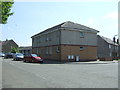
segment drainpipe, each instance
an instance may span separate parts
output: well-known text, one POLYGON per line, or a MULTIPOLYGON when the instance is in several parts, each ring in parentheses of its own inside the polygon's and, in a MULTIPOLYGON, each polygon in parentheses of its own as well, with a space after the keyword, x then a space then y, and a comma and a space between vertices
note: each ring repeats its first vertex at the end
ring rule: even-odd
POLYGON ((59 59, 61 63, 61 31, 62 29, 60 27, 59 32, 59 59))

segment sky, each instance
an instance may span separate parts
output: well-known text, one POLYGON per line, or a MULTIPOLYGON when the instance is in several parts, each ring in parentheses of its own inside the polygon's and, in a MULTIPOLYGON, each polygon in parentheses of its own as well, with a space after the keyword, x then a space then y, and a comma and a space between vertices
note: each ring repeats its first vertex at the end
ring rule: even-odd
POLYGON ((114 35, 118 34, 118 1, 113 0, 107 1, 109 0, 102 1, 98 0, 97 2, 93 0, 91 1, 86 1, 88 0, 76 2, 72 1, 68 1, 62 2, 64 1, 59 2, 51 1, 52 2, 45 1, 47 2, 39 1, 31 1, 27 0, 27 2, 16 0, 12 8, 12 12, 14 12, 14 15, 9 17, 8 22, 7 24, 2 25, 2 40, 11 39, 12 39, 20 46, 31 46, 32 44, 31 36, 35 35, 36 34, 49 28, 64 22, 69 21, 76 23, 78 23, 95 29, 101 32, 98 33, 98 34, 106 37, 111 39, 115 36, 114 35))

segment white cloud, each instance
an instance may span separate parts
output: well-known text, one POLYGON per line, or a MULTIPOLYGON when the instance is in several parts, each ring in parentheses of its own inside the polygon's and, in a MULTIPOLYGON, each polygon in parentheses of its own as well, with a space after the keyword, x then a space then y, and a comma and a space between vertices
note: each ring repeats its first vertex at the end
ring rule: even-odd
POLYGON ((114 12, 108 13, 108 14, 104 16, 104 18, 111 19, 115 20, 118 19, 118 12, 116 11, 112 11, 114 12))

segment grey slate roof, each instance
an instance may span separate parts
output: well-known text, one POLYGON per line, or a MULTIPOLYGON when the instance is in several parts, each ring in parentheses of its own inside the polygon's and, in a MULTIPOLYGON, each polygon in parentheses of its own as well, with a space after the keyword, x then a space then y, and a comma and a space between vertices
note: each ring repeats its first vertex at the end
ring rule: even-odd
POLYGON ((61 27, 74 29, 81 30, 82 30, 93 32, 97 32, 95 33, 100 32, 96 30, 86 26, 76 23, 69 21, 65 22, 61 25, 61 27))
POLYGON ((0 41, 0 44, 5 45, 11 42, 13 42, 17 45, 12 39, 10 40, 0 41))
MULTIPOLYGON (((110 39, 106 37, 98 35, 108 43, 110 44, 114 44, 114 42, 110 39)), ((115 45, 118 45, 116 42, 115 45)))
MULTIPOLYGON (((35 36, 41 33, 43 33, 48 31, 51 31, 59 28, 64 28, 65 29, 83 30, 83 31, 87 31, 87 32, 94 32, 94 33, 98 33, 99 31, 86 26, 69 21, 67 21, 60 24, 47 29, 47 30, 43 31, 35 35, 34 35, 35 36)), ((33 37, 33 36, 32 37, 33 37)))

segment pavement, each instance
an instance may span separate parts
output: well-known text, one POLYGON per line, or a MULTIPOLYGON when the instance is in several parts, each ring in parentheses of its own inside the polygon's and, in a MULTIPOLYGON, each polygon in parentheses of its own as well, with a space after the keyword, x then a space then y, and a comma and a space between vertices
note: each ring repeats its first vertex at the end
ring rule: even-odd
POLYGON ((42 64, 36 63, 25 63, 21 61, 12 61, 12 59, 4 59, 2 62, 2 69, 3 71, 2 76, 2 87, 5 88, 118 88, 118 63, 115 61, 106 63, 102 61, 86 62, 73 62, 69 63, 51 62, 46 61, 42 64))
POLYGON ((81 62, 67 62, 61 61, 63 62, 58 61, 48 60, 44 60, 44 64, 105 64, 114 63, 118 63, 118 60, 108 61, 102 61, 96 60, 98 61, 93 61, 81 62))
POLYGON ((107 64, 114 63, 118 63, 118 61, 116 60, 112 61, 96 61, 84 62, 73 62, 71 63, 80 64, 107 64))

